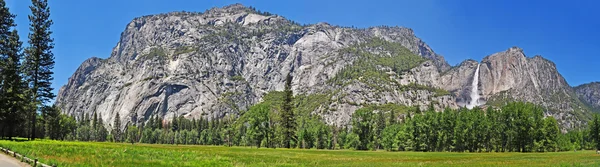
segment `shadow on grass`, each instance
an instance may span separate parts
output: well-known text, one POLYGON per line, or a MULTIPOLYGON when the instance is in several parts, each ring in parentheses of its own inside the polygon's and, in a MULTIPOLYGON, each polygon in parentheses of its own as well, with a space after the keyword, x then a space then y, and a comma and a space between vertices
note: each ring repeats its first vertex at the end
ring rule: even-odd
POLYGON ((24 142, 31 141, 26 138, 16 137, 11 138, 13 139, 5 138, 0 138, 0 140, 11 141, 20 142, 24 142))

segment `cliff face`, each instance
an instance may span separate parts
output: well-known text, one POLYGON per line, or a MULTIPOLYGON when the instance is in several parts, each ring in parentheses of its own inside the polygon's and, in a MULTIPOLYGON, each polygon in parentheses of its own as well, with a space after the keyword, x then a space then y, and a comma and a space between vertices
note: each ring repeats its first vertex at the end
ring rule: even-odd
POLYGON ((515 100, 531 102, 539 105, 545 108, 546 114, 556 117, 564 128, 570 128, 581 125, 580 119, 587 117, 591 112, 590 108, 579 100, 574 91, 557 70, 554 63, 540 56, 526 57, 521 48, 513 47, 506 51, 493 54, 483 59, 480 72, 481 84, 480 89, 483 96, 489 101, 488 104, 499 104, 511 100, 515 100))
POLYGON ((592 107, 596 109, 596 110, 600 110, 600 82, 594 82, 586 84, 585 84, 575 87, 575 90, 577 94, 580 98, 581 99, 592 107))
MULTIPOLYGON (((327 123, 341 125, 347 123, 353 111, 365 105, 393 103, 424 108, 433 103, 438 110, 446 107, 457 108, 469 101, 473 79, 478 62, 471 60, 466 61, 455 67, 450 67, 443 57, 437 54, 421 40, 415 36, 412 29, 397 27, 377 27, 357 29, 334 26, 324 23, 302 26, 280 16, 260 13, 236 3, 222 8, 214 8, 202 13, 179 12, 139 17, 129 23, 109 58, 104 60, 93 58, 86 60, 60 90, 56 102, 66 113, 79 117, 96 112, 108 124, 118 119, 125 123, 142 123, 151 116, 170 117, 174 115, 182 115, 188 118, 204 117, 209 119, 218 118, 231 114, 235 115, 260 101, 267 92, 283 90, 285 77, 289 72, 293 76, 292 89, 296 95, 326 95, 328 102, 321 104, 314 112, 322 115, 327 123), (121 117, 115 118, 117 112, 121 117)), ((479 88, 483 101, 488 100, 499 103, 503 99, 515 99, 529 101, 548 107, 549 115, 567 118, 563 124, 569 126, 580 118, 575 114, 588 112, 580 104, 574 93, 557 71, 554 64, 540 57, 527 58, 518 47, 489 56, 481 62, 479 88)))
MULTIPOLYGON (((376 27, 364 29, 355 29, 333 26, 323 23, 305 26, 300 26, 280 16, 260 14, 249 8, 237 4, 221 8, 214 8, 202 13, 172 13, 140 17, 128 24, 111 56, 105 60, 94 58, 86 61, 69 80, 68 84, 61 88, 56 102, 66 113, 79 116, 96 112, 108 123, 112 122, 116 113, 120 113, 123 122, 140 123, 154 115, 170 117, 174 115, 183 115, 189 118, 197 117, 218 118, 228 114, 235 114, 260 101, 266 92, 283 90, 285 76, 290 72, 294 77, 292 84, 295 94, 329 93, 337 99, 327 107, 333 112, 328 112, 327 122, 342 124, 348 120, 353 110, 364 104, 393 102, 408 105, 420 104, 425 108, 434 98, 446 99, 439 107, 456 107, 451 96, 441 97, 433 97, 434 93, 426 90, 396 91, 391 84, 378 91, 357 79, 349 79, 347 84, 339 85, 333 84, 330 80, 343 69, 362 57, 366 53, 375 55, 396 54, 393 49, 377 49, 379 44, 361 46, 361 53, 353 52, 340 53, 340 50, 368 43, 374 39, 382 39, 384 44, 398 44, 414 55, 426 58, 436 67, 430 67, 437 71, 449 67, 442 57, 437 55, 408 28, 392 27, 376 27)), ((376 67, 382 70, 390 67, 381 65, 376 67)))

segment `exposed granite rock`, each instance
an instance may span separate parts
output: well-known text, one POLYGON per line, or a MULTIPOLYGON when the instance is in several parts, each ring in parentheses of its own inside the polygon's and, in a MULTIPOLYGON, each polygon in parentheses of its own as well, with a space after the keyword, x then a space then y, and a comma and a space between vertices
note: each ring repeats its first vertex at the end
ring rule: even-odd
POLYGON ((591 106, 595 108, 596 110, 600 110, 600 82, 593 82, 586 84, 580 85, 574 88, 577 94, 580 98, 581 99, 591 106))
POLYGON ((204 117, 210 119, 237 113, 260 101, 262 96, 269 91, 283 90, 285 76, 291 72, 294 77, 292 88, 296 94, 300 93, 307 94, 341 88, 339 95, 358 91, 363 92, 344 97, 344 101, 333 104, 336 111, 325 118, 330 123, 340 125, 345 123, 356 108, 349 104, 396 103, 410 105, 417 104, 425 107, 434 100, 441 99, 438 108, 449 106, 455 108, 453 97, 432 97, 433 93, 425 90, 410 92, 400 92, 391 88, 378 94, 373 93, 372 88, 363 88, 360 82, 344 87, 336 87, 326 82, 332 78, 343 68, 357 59, 357 55, 332 56, 337 54, 338 50, 375 38, 379 38, 401 44, 415 54, 430 59, 439 71, 449 67, 442 57, 437 55, 408 28, 394 27, 376 27, 364 29, 356 29, 334 26, 324 23, 305 26, 298 25, 280 16, 262 14, 241 5, 237 4, 219 8, 214 8, 202 13, 178 12, 140 17, 135 19, 128 24, 111 56, 105 60, 91 59, 86 61, 69 80, 68 84, 61 88, 56 102, 66 113, 80 117, 86 113, 96 112, 108 125, 113 122, 116 112, 120 113, 123 124, 145 122, 150 116, 171 117, 175 115, 183 115, 188 118, 204 117))
MULTIPOLYGON (((109 125, 116 119, 121 119, 124 128, 128 123, 140 123, 155 115, 165 118, 183 114, 187 118, 219 118, 231 114, 235 115, 260 101, 267 92, 283 90, 285 77, 289 73, 293 74, 292 88, 295 94, 326 93, 331 96, 330 103, 317 108, 313 113, 320 114, 327 123, 337 125, 347 124, 354 111, 364 105, 394 103, 425 108, 431 103, 439 111, 446 107, 457 108, 469 102, 474 74, 479 63, 473 60, 467 60, 454 67, 450 67, 443 57, 437 54, 408 28, 383 26, 360 29, 335 26, 324 23, 302 26, 280 16, 261 13, 238 4, 219 8, 213 8, 203 13, 177 12, 139 17, 128 24, 117 45, 108 59, 91 58, 85 61, 60 90, 56 102, 65 113, 81 117, 86 113, 90 115, 95 112, 109 125), (407 71, 396 71, 390 66, 376 65, 377 70, 385 75, 375 84, 364 81, 362 77, 350 79, 341 84, 331 83, 341 70, 355 65, 362 55, 342 51, 375 38, 399 45, 427 60, 407 71), (119 112, 122 118, 113 118, 119 112)), ((522 49, 514 47, 505 51, 488 56, 481 61, 478 84, 482 102, 488 101, 488 105, 500 105, 509 100, 530 101, 546 108, 546 115, 556 117, 564 129, 578 126, 590 113, 590 108, 578 99, 584 99, 587 103, 599 106, 597 83, 572 89, 557 71, 553 63, 539 56, 529 58, 524 55, 522 49)), ((378 46, 366 49, 369 54, 391 56, 395 53, 378 46)))
POLYGON ((540 56, 526 57, 521 48, 513 47, 506 51, 493 54, 484 58, 481 64, 480 70, 481 90, 483 97, 498 105, 511 100, 525 101, 540 105, 544 107, 547 115, 555 116, 563 128, 572 128, 580 125, 585 122, 580 121, 591 114, 591 110, 577 98, 574 91, 558 71, 554 63, 540 56))

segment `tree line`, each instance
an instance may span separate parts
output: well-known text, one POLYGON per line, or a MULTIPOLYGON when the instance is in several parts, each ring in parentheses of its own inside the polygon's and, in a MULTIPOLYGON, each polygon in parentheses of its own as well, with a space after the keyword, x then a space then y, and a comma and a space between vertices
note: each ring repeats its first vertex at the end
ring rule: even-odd
POLYGON ((59 119, 59 115, 46 113, 53 108, 47 105, 55 96, 52 92, 53 88, 51 86, 53 78, 54 58, 52 51, 54 46, 50 28, 53 23, 50 18, 50 10, 46 0, 33 0, 30 7, 31 13, 28 17, 30 22, 29 26, 28 45, 23 49, 14 19, 17 15, 11 14, 4 0, 0 0, 0 138, 10 138, 14 136, 28 137, 31 141, 42 136, 45 132, 45 128, 58 128, 45 125, 49 124, 53 124, 53 121, 59 119))
MULTIPOLYGON (((74 128, 73 121, 64 121, 72 125, 62 126, 73 129, 64 131, 67 137, 59 139, 86 141, 107 141, 135 143, 209 145, 241 146, 279 148, 328 149, 379 150, 395 151, 450 152, 550 152, 600 148, 600 116, 595 115, 586 128, 577 129, 562 133, 556 120, 552 116, 545 117, 542 108, 531 103, 511 102, 501 107, 475 108, 446 109, 442 112, 436 112, 432 104, 426 111, 421 111, 419 107, 408 107, 391 104, 366 106, 355 111, 349 123, 341 126, 327 125, 318 114, 309 114, 298 112, 300 104, 293 102, 293 93, 290 88, 288 82, 281 101, 258 103, 239 116, 230 116, 220 119, 187 119, 182 116, 171 118, 167 120, 154 116, 143 124, 126 126, 124 130, 117 128, 107 131, 102 120, 95 115, 91 116, 86 115, 74 128)), ((121 127, 121 121, 115 118, 114 127, 121 127)))
MULTIPOLYGON (((387 110, 383 107, 374 106, 361 108, 354 113, 349 124, 345 126, 326 125, 317 115, 296 117, 297 128, 293 129, 289 144, 285 138, 286 132, 278 118, 283 116, 272 110, 272 106, 261 104, 253 106, 239 118, 231 117, 220 119, 187 119, 182 116, 164 120, 156 116, 151 118, 145 123, 138 126, 132 125, 121 131, 118 127, 108 131, 102 122, 95 114, 75 123, 74 119, 67 117, 66 125, 57 126, 63 128, 59 133, 64 133, 49 138, 84 141, 106 141, 136 143, 166 144, 240 146, 278 148, 378 150, 396 151, 449 152, 550 152, 600 148, 599 140, 600 116, 595 115, 586 128, 572 130, 566 133, 562 133, 554 117, 544 117, 542 108, 530 103, 513 102, 497 109, 490 107, 484 110, 479 108, 470 109, 462 108, 456 110, 448 109, 442 112, 435 112, 431 106, 428 110, 420 111, 418 107, 408 107, 404 110, 387 110)), ((114 125, 120 125, 119 119, 115 119, 114 125)))

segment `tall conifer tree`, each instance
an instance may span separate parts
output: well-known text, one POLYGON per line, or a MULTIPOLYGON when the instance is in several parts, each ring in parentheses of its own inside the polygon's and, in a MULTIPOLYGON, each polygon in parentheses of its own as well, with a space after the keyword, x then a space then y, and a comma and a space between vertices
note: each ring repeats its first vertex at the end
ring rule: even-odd
POLYGON ((0 66, 0 83, 1 87, 0 94, 0 122, 2 122, 2 136, 7 135, 9 138, 13 136, 17 126, 22 123, 22 113, 25 100, 23 96, 23 92, 25 87, 24 83, 20 74, 21 62, 22 56, 21 49, 22 42, 20 42, 18 32, 14 29, 16 25, 14 22, 15 15, 11 14, 8 9, 4 0, 0 0, 0 57, 1 61, 0 66))
POLYGON ((28 17, 30 21, 30 29, 28 44, 29 42, 29 47, 25 49, 24 73, 31 92, 29 96, 35 108, 31 111, 29 119, 31 120, 30 129, 31 127, 30 139, 35 140, 36 120, 37 111, 47 102, 56 97, 52 91, 53 89, 51 86, 53 78, 54 58, 52 51, 54 47, 53 38, 51 38, 52 31, 50 31, 50 26, 54 23, 50 18, 50 10, 48 6, 47 0, 32 0, 32 5, 29 7, 32 13, 28 17))
POLYGON ((291 89, 292 76, 288 73, 287 77, 286 78, 284 94, 284 100, 282 108, 282 111, 280 112, 281 116, 281 122, 283 134, 283 147, 286 148, 290 148, 290 143, 295 137, 294 138, 295 132, 295 120, 293 111, 292 106, 293 96, 293 92, 291 89))

